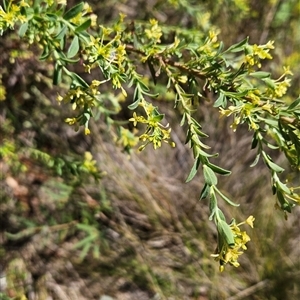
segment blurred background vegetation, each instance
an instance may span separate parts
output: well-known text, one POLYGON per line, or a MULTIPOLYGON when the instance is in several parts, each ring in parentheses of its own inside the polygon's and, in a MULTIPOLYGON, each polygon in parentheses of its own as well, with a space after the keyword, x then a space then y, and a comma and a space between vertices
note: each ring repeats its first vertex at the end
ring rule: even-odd
MULTIPOLYGON (((275 200, 271 192, 268 171, 262 166, 249 168, 256 155, 250 151, 251 135, 246 128, 241 128, 234 134, 229 127, 231 119, 219 119, 218 112, 213 110, 208 102, 201 104, 196 113, 210 137, 208 142, 214 152, 219 152, 218 164, 232 170, 233 174, 221 180, 220 188, 242 205, 239 209, 223 206, 222 210, 242 221, 250 215, 256 216, 255 227, 250 233, 249 250, 242 256, 240 268, 227 267, 225 272, 219 273, 218 264, 210 256, 216 246, 216 233, 214 227, 208 220, 208 208, 205 202, 198 202, 202 179, 200 175, 187 185, 184 181, 192 165, 192 156, 184 142, 184 129, 179 126, 180 116, 173 110, 173 101, 159 97, 158 102, 172 128, 173 139, 177 145, 176 149, 166 146, 156 151, 150 148, 141 153, 133 152, 130 157, 117 143, 117 133, 105 125, 101 118, 92 123, 92 133, 89 137, 75 131, 63 122, 69 112, 67 108, 56 103, 58 88, 51 84, 52 64, 38 61, 39 50, 20 41, 16 33, 7 31, 0 39, 0 101, 1 142, 0 147, 1 188, 0 271, 0 299, 78 299, 120 300, 175 299, 256 299, 300 299, 300 211, 297 207, 286 221, 282 213, 274 209, 275 200), (76 176, 68 171, 71 164, 76 176)), ((160 23, 202 31, 205 36, 211 28, 219 30, 219 38, 227 47, 249 35, 251 44, 275 40, 274 59, 262 67, 280 76, 283 66, 289 65, 294 74, 287 101, 297 98, 300 91, 300 40, 299 23, 300 4, 298 0, 218 0, 214 1, 160 0, 143 1, 139 0, 89 1, 101 24, 113 23, 121 12, 127 15, 128 20, 156 18, 160 23)), ((119 102, 116 120, 125 120, 131 117, 126 102, 119 102)), ((70 6, 78 1, 67 1, 70 6)))

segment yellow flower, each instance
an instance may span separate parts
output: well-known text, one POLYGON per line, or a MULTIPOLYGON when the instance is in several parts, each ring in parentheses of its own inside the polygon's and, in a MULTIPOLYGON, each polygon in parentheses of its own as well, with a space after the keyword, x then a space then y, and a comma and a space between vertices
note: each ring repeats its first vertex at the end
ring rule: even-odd
POLYGON ((64 98, 60 95, 58 93, 56 100, 59 102, 63 101, 64 98))
POLYGON ((239 256, 243 254, 243 253, 247 248, 246 243, 250 241, 250 238, 246 232, 240 230, 239 226, 243 224, 247 224, 253 228, 253 221, 256 219, 252 216, 249 216, 246 221, 236 224, 234 220, 229 226, 234 238, 234 245, 228 245, 226 241, 226 237, 222 231, 218 231, 218 246, 215 253, 210 255, 217 261, 221 264, 219 268, 221 272, 225 269, 225 265, 228 263, 236 267, 240 265, 238 261, 239 256))
POLYGON ((88 151, 86 151, 84 155, 84 161, 83 165, 89 172, 96 173, 98 170, 96 164, 96 160, 94 160, 92 154, 88 151))
POLYGON ((92 14, 90 15, 91 23, 91 27, 94 28, 97 26, 97 15, 96 14, 92 14))
POLYGON ((160 27, 158 25, 158 21, 154 19, 150 19, 150 24, 152 25, 150 29, 146 29, 145 32, 146 36, 150 39, 154 41, 155 43, 159 43, 160 42, 160 38, 162 35, 162 31, 160 27))
POLYGON ((289 66, 285 67, 283 67, 284 71, 284 75, 291 75, 292 76, 293 75, 292 71, 291 71, 289 66))
POLYGON ((67 123, 70 125, 72 125, 76 123, 77 121, 77 119, 75 118, 66 118, 65 121, 67 123))
POLYGON ((292 80, 285 78, 284 81, 280 82, 276 84, 276 87, 274 92, 275 96, 279 97, 279 98, 286 94, 287 90, 290 85, 290 81, 292 80))
POLYGON ((250 216, 249 216, 245 222, 247 224, 252 228, 253 228, 253 223, 255 219, 252 215, 250 216))

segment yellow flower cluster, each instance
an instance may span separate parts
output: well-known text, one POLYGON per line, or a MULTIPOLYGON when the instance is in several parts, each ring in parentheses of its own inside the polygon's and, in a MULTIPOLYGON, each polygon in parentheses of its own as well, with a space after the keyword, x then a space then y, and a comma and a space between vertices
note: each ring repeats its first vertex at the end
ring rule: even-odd
POLYGON ((269 41, 267 44, 263 45, 258 45, 254 44, 253 46, 248 46, 247 49, 248 54, 245 57, 245 63, 250 66, 258 65, 256 66, 261 69, 261 65, 260 60, 267 59, 272 59, 272 57, 269 52, 272 49, 274 49, 273 43, 275 42, 273 41, 269 41))
POLYGON ((140 105, 144 108, 147 115, 147 118, 137 115, 135 111, 133 114, 133 117, 128 120, 132 122, 135 126, 139 123, 147 124, 147 128, 144 134, 139 137, 140 140, 146 143, 139 147, 139 151, 142 151, 148 144, 152 143, 154 149, 161 148, 161 142, 169 143, 172 147, 176 147, 174 142, 169 142, 170 138, 171 128, 168 128, 168 125, 164 126, 159 122, 160 116, 159 119, 156 109, 153 105, 146 102, 147 101, 143 101, 140 105))
POLYGON ((241 231, 240 226, 244 224, 248 224, 253 229, 253 223, 255 219, 253 216, 249 216, 246 221, 236 224, 234 220, 230 225, 230 229, 234 237, 234 245, 228 245, 224 237, 218 231, 218 247, 215 254, 210 255, 215 258, 216 261, 219 261, 220 265, 220 269, 221 273, 225 268, 225 265, 228 263, 238 268, 239 264, 238 259, 241 254, 247 249, 246 243, 250 241, 250 237, 248 235, 245 231, 241 231))
POLYGON ((145 32, 146 36, 155 43, 160 43, 161 41, 160 39, 162 35, 162 31, 161 29, 158 25, 158 21, 154 19, 150 19, 150 23, 151 27, 150 29, 146 29, 145 32))
POLYGON ((0 35, 2 34, 5 29, 9 28, 13 29, 15 24, 15 23, 19 21, 23 23, 26 22, 27 18, 23 15, 22 16, 21 9, 23 7, 29 7, 29 5, 26 1, 22 0, 18 4, 14 4, 10 3, 7 8, 7 9, 6 13, 0 4, 0 35))
POLYGON ((93 80, 89 88, 85 89, 84 88, 79 86, 73 89, 70 89, 67 94, 63 97, 60 95, 57 96, 57 100, 60 104, 62 102, 67 103, 71 102, 72 104, 72 109, 75 110, 79 108, 89 107, 89 108, 94 106, 95 95, 96 96, 100 94, 100 93, 98 89, 99 85, 103 82, 97 80, 93 80))
MULTIPOLYGON (((91 20, 91 27, 96 27, 97 23, 97 15, 93 14, 93 11, 90 5, 86 2, 85 2, 83 6, 83 10, 80 13, 70 20, 72 24, 81 25, 83 22, 84 18, 85 18, 88 16, 91 20)), ((61 2, 65 2, 67 1, 63 1, 61 2)))
POLYGON ((286 94, 288 87, 290 87, 290 84, 291 80, 287 78, 286 77, 283 81, 277 82, 274 90, 269 89, 268 92, 268 94, 272 95, 272 96, 280 98, 284 95, 286 94))
MULTIPOLYGON (((86 111, 93 107, 95 103, 96 98, 100 93, 98 89, 100 84, 106 81, 93 80, 88 88, 84 88, 80 86, 69 90, 68 92, 64 97, 58 94, 57 100, 60 104, 61 102, 68 103, 72 103, 72 110, 83 109, 86 111)), ((64 121, 70 125, 75 125, 77 131, 80 124, 84 117, 85 123, 85 134, 87 135, 91 133, 87 126, 88 122, 84 113, 81 113, 78 117, 68 118, 64 121)))
POLYGON ((131 148, 135 147, 137 144, 139 140, 139 138, 135 136, 134 132, 129 131, 129 130, 122 127, 120 127, 120 135, 118 139, 116 139, 118 144, 122 146, 123 147, 125 151, 129 152, 131 148))
POLYGON ((87 151, 84 155, 84 161, 83 166, 88 172, 92 173, 96 173, 98 172, 98 168, 97 167, 96 162, 93 158, 93 157, 91 153, 87 151))

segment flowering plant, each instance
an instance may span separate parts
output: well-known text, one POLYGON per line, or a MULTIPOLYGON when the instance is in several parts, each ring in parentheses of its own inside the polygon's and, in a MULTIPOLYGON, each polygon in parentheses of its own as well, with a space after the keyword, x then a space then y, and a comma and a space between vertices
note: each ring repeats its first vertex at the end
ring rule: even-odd
MULTIPOLYGON (((85 135, 91 134, 89 122, 94 115, 103 115, 107 124, 119 126, 119 142, 127 152, 141 141, 139 151, 152 144, 155 149, 160 148, 163 141, 175 148, 175 144, 171 139, 171 128, 164 120, 164 115, 153 104, 153 100, 162 95, 174 99, 175 108, 181 113, 181 126, 187 127, 186 142, 190 147, 194 158, 194 163, 186 179, 187 183, 194 178, 198 170, 202 170, 204 180, 200 200, 207 199, 210 207, 210 218, 216 225, 218 236, 218 245, 214 257, 219 261, 221 271, 227 263, 238 266, 237 258, 246 249, 245 245, 250 239, 246 232, 241 231, 240 226, 245 223, 253 227, 254 217, 250 216, 246 221, 237 224, 234 220, 229 224, 218 205, 218 201, 222 200, 233 206, 238 206, 218 188, 218 176, 228 176, 232 172, 214 164, 209 160, 219 154, 209 153, 210 147, 202 141, 208 137, 194 113, 204 100, 210 101, 212 107, 220 112, 220 116, 234 117, 231 127, 234 131, 244 123, 253 134, 252 149, 257 149, 257 155, 252 167, 261 159, 270 170, 272 192, 277 196, 276 206, 287 215, 300 200, 297 187, 293 187, 279 178, 284 169, 273 161, 269 149, 283 151, 291 166, 300 171, 300 98, 293 101, 286 101, 284 97, 290 84, 291 71, 286 67, 279 79, 273 79, 271 73, 260 70, 265 59, 272 59, 273 40, 261 45, 250 45, 248 38, 225 49, 223 43, 218 40, 218 32, 213 30, 206 33, 177 28, 171 39, 169 34, 172 29, 166 25, 161 25, 153 18, 147 23, 137 20, 132 24, 122 13, 116 22, 109 26, 97 23, 97 18, 88 4, 82 2, 67 10, 65 1, 38 0, 34 1, 5 1, 0 8, 0 34, 18 28, 19 37, 40 48, 40 61, 47 60, 53 64, 53 84, 58 85, 64 83, 69 85, 68 91, 63 95, 57 95, 57 101, 71 106, 75 113, 64 121, 78 130, 83 125, 85 135), (120 110, 120 102, 130 97, 132 101, 128 108, 134 111, 129 121, 136 127, 141 124, 144 129, 142 133, 131 132, 114 122, 111 116, 120 110), (102 79, 87 81, 86 77, 73 71, 71 67, 77 64, 83 65, 85 74, 92 76, 95 69, 100 71, 102 79), (109 97, 103 94, 104 86, 109 86, 114 93, 109 97), (163 92, 158 93, 155 86, 159 81, 163 87, 163 92), (128 96, 128 91, 132 92, 133 96, 128 96)), ((87 154, 85 164, 85 168, 94 170, 94 162, 87 154)))

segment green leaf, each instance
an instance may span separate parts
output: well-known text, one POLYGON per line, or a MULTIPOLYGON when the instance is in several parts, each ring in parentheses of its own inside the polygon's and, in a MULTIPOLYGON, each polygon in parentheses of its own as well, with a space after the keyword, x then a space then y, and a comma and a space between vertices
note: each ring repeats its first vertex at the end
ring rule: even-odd
POLYGON ((273 162, 269 156, 263 151, 262 154, 263 154, 264 160, 268 167, 274 171, 274 172, 278 173, 282 173, 284 170, 283 168, 273 162))
POLYGON ((3 0, 3 5, 4 11, 7 11, 7 8, 9 1, 3 0))
POLYGON ((46 15, 48 18, 50 22, 56 22, 57 21, 57 17, 58 17, 56 14, 52 13, 46 13, 46 15))
POLYGON ((185 124, 186 114, 184 113, 181 120, 180 125, 181 127, 185 124))
POLYGON ((213 154, 209 154, 204 151, 200 149, 199 152, 201 155, 201 156, 208 157, 218 157, 218 153, 213 154))
POLYGON ((276 89, 276 85, 274 81, 275 80, 269 79, 271 78, 267 78, 262 80, 266 83, 267 86, 274 90, 276 89))
POLYGON ((21 25, 19 30, 18 33, 20 37, 24 37, 25 34, 28 28, 28 22, 24 23, 21 25))
POLYGON ((234 246, 235 242, 234 241, 234 236, 232 231, 229 225, 223 220, 219 220, 217 224, 218 233, 221 235, 229 246, 234 246))
POLYGON ((299 104, 300 106, 300 97, 298 98, 288 106, 287 110, 291 110, 290 111, 294 110, 294 108, 296 108, 299 104))
POLYGON ((159 114, 154 116, 150 119, 156 122, 160 122, 164 117, 164 114, 159 114))
POLYGON ((83 87, 87 88, 90 86, 86 83, 87 82, 80 77, 80 76, 73 72, 70 72, 67 68, 63 67, 64 72, 70 77, 72 78, 73 82, 77 87, 78 85, 83 87))
POLYGON ((260 156, 260 154, 257 154, 255 159, 251 165, 249 166, 252 167, 256 166, 259 160, 260 156))
POLYGON ((222 93, 220 93, 219 97, 218 97, 213 106, 214 107, 218 107, 222 106, 224 108, 226 106, 227 102, 225 95, 222 93))
POLYGON ((278 200, 281 205, 281 208, 286 211, 291 212, 291 206, 290 208, 289 204, 284 197, 282 192, 281 191, 277 191, 276 195, 278 200))
POLYGON ((81 32, 85 30, 89 27, 90 27, 91 23, 91 19, 90 18, 88 19, 75 29, 76 34, 77 33, 81 32))
POLYGON ((258 139, 256 131, 253 136, 251 145, 251 149, 255 149, 258 143, 258 139))
POLYGON ((203 172, 205 181, 209 186, 213 186, 217 185, 217 183, 218 181, 216 176, 212 169, 206 165, 203 165, 203 172))
POLYGON ((249 37, 246 38, 240 42, 235 44, 231 46, 225 51, 222 53, 233 52, 238 52, 244 50, 244 46, 248 44, 249 37))
POLYGON ((203 188, 200 194, 200 199, 198 200, 202 200, 206 198, 207 198, 208 194, 209 196, 209 192, 210 188, 209 185, 205 183, 203 188))
POLYGON ((211 163, 210 162, 206 164, 216 173, 223 175, 230 175, 231 173, 231 171, 229 170, 227 170, 211 163))
POLYGON ((282 183, 279 179, 276 181, 277 190, 279 190, 279 189, 283 191, 285 193, 290 195, 291 193, 290 189, 288 188, 286 184, 282 183))
POLYGON ((197 157, 194 162, 193 166, 185 182, 187 183, 188 182, 192 180, 195 176, 199 167, 200 163, 201 162, 200 157, 197 157))
POLYGON ((279 146, 270 144, 270 143, 265 140, 262 141, 271 149, 275 150, 279 149, 279 146))
POLYGON ((53 76, 53 83, 54 85, 58 85, 61 81, 62 75, 62 66, 60 64, 56 63, 55 66, 53 76))
POLYGON ((218 193, 221 198, 231 205, 235 207, 239 207, 240 205, 241 204, 237 204, 233 202, 221 192, 218 188, 214 186, 214 190, 218 193))
MULTIPOLYGON (((64 55, 60 55, 60 59, 65 62, 70 63, 75 63, 79 61, 81 59, 79 58, 68 58, 64 55)), ((61 54, 63 54, 62 52, 61 54)))
POLYGON ((281 173, 285 170, 283 168, 273 162, 269 160, 266 162, 268 167, 277 173, 281 173))
POLYGON ((71 43, 67 53, 67 57, 70 58, 74 57, 78 52, 79 50, 79 39, 77 35, 75 35, 71 43))
MULTIPOLYGON (((194 127, 193 129, 199 136, 203 138, 207 138, 208 136, 208 135, 201 131, 198 127, 194 127)), ((210 149, 210 147, 208 146, 206 146, 206 149, 210 149)))
POLYGON ((210 212, 209 220, 211 221, 213 218, 215 214, 218 207, 217 206, 217 199, 213 188, 209 187, 209 209, 211 213, 210 212))
POLYGON ((51 52, 49 51, 49 47, 48 45, 44 45, 44 48, 42 53, 40 57, 39 58, 40 60, 44 60, 48 58, 50 56, 51 52))
POLYGON ((59 32, 54 38, 58 40, 64 39, 65 36, 67 32, 67 28, 68 29, 66 25, 65 24, 59 32))
POLYGON ((142 99, 139 99, 137 100, 131 104, 129 105, 128 106, 129 109, 132 110, 133 110, 137 108, 141 100, 142 99))
POLYGON ((268 78, 269 78, 271 74, 267 72, 259 71, 256 72, 248 74, 253 77, 261 79, 268 78))
POLYGON ((73 73, 73 71, 71 76, 73 80, 73 83, 77 83, 76 84, 83 87, 87 88, 90 86, 86 83, 87 82, 80 77, 80 76, 75 73, 73 73))
POLYGON ((222 211, 218 208, 217 209, 217 213, 219 217, 221 220, 226 222, 226 219, 222 211))
POLYGON ((83 9, 84 3, 82 2, 78 4, 73 7, 69 10, 67 11, 63 17, 65 20, 69 20, 77 16, 83 9))

